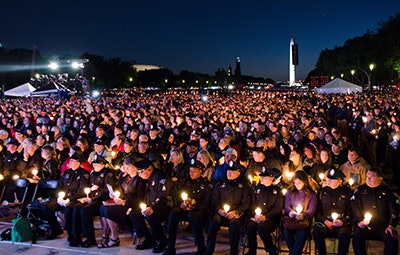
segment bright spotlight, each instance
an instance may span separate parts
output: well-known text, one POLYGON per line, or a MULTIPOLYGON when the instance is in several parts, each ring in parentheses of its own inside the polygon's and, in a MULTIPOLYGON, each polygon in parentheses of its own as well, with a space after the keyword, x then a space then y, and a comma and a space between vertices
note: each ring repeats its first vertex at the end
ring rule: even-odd
POLYGON ((48 67, 53 70, 60 68, 59 67, 58 63, 54 62, 51 62, 48 67))
POLYGON ((72 68, 76 69, 80 68, 78 67, 80 66, 78 62, 75 61, 71 63, 72 68))
POLYGON ((92 93, 93 98, 94 97, 98 97, 100 94, 101 93, 97 90, 94 90, 92 93))

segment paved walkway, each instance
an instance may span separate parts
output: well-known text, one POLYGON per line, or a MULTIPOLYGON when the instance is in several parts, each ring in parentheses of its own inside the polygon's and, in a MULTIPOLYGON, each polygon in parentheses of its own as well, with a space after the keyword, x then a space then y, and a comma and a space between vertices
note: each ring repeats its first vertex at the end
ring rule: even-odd
MULTIPOLYGON (((121 233, 120 237, 121 241, 121 245, 118 247, 99 249, 95 247, 90 248, 70 247, 68 245, 66 237, 66 232, 64 235, 54 240, 38 240, 36 244, 31 244, 30 242, 20 243, 13 243, 9 241, 0 241, 0 254, 3 255, 21 254, 38 255, 64 255, 95 254, 101 254, 118 255, 133 254, 137 255, 146 254, 152 254, 151 250, 139 251, 135 249, 132 243, 133 242, 133 238, 130 233, 121 233)), ((177 253, 182 255, 193 254, 197 251, 190 233, 181 234, 178 237, 176 248, 177 248, 177 253)), ((223 229, 219 233, 215 254, 220 254, 222 255, 229 254, 229 249, 227 231, 223 229)), ((368 244, 368 254, 383 255, 383 243, 376 241, 370 241, 368 244)), ((331 239, 327 241, 328 252, 336 251, 334 243, 331 239)), ((96 236, 100 236, 100 227, 99 222, 96 222, 96 236)), ((0 231, 11 225, 0 224, 0 231)), ((267 254, 264 250, 259 249, 257 254, 267 254)), ((311 247, 311 254, 315 254, 313 241, 311 247)), ((349 255, 354 254, 351 245, 349 255)), ((286 249, 284 242, 282 248, 286 249)), ((287 254, 289 253, 282 252, 279 254, 287 254)), ((263 244, 259 239, 259 245, 263 244)), ((399 226, 397 229, 400 230, 399 226)))

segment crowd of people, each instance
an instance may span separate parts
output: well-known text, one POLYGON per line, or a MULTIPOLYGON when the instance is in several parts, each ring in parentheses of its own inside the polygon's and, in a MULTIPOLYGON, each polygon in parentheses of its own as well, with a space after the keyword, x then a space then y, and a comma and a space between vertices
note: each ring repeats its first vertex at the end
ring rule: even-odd
MULTIPOLYGON (((201 94, 196 91, 173 91, 152 93, 140 91, 111 91, 96 99, 73 96, 68 100, 33 98, 2 100, 0 108, 0 178, 3 187, 16 176, 34 181, 46 179, 58 180, 58 195, 40 192, 41 209, 38 215, 48 221, 50 228, 46 235, 46 239, 54 239, 66 230, 70 246, 107 248, 121 245, 118 233, 119 226, 128 226, 141 239, 134 247, 139 250, 152 249, 152 253, 174 254, 179 222, 186 221, 195 238, 198 254, 214 254, 219 227, 228 226, 230 254, 239 254, 240 239, 245 231, 249 255, 257 254, 257 233, 263 242, 265 251, 272 255, 279 253, 270 235, 277 229, 282 232, 290 254, 301 254, 307 238, 312 237, 319 255, 326 254, 325 239, 332 236, 339 239, 338 254, 347 254, 352 239, 355 254, 366 254, 365 240, 376 239, 385 242, 385 254, 398 254, 398 240, 395 228, 399 217, 399 206, 394 192, 385 183, 400 178, 400 92, 396 89, 365 94, 328 95, 309 92, 241 90, 237 91, 211 91, 201 94), (96 242, 93 219, 99 215, 102 228, 100 241, 96 242), (65 218, 65 225, 61 226, 56 214, 60 210, 65 218)), ((5 199, 14 199, 14 192, 4 192, 5 199)))

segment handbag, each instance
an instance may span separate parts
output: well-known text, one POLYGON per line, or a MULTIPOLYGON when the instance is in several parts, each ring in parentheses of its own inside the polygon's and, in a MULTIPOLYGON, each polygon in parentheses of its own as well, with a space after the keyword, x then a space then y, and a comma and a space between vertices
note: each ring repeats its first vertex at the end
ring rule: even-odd
POLYGON ((295 230, 304 229, 308 227, 309 227, 309 221, 308 219, 298 220, 295 218, 291 218, 288 216, 284 216, 283 219, 283 225, 285 229, 291 230, 295 230))
MULTIPOLYGON (((304 229, 308 227, 309 227, 310 223, 308 219, 298 220, 296 218, 292 218, 288 216, 284 216, 283 219, 283 227, 286 229, 291 230, 295 230, 304 229)), ((304 210, 306 210, 308 205, 308 193, 307 193, 304 205, 304 210)))

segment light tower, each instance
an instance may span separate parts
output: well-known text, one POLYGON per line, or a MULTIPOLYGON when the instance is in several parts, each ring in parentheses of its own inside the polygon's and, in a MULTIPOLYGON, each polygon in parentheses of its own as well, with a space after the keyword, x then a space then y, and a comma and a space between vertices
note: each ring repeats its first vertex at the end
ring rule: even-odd
POLYGON ((291 38, 290 43, 290 47, 289 66, 289 85, 291 86, 295 85, 295 77, 296 65, 298 65, 298 46, 296 42, 295 41, 295 36, 294 34, 294 38, 291 38))

